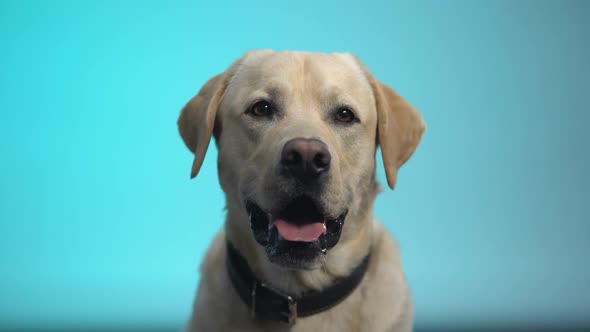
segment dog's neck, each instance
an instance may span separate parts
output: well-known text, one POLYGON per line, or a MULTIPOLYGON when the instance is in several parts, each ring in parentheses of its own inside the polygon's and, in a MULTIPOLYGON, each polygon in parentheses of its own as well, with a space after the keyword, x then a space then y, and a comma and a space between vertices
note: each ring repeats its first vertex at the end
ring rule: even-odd
POLYGON ((287 269, 270 262, 264 248, 254 240, 246 212, 237 206, 233 207, 228 204, 228 210, 225 228, 227 238, 247 261, 250 268, 258 279, 283 292, 294 295, 299 295, 309 290, 318 290, 330 285, 337 279, 349 275, 360 263, 365 256, 369 253, 373 234, 372 205, 363 211, 362 216, 353 212, 349 214, 340 240, 337 245, 328 251, 325 263, 321 267, 311 270, 301 270, 287 269))

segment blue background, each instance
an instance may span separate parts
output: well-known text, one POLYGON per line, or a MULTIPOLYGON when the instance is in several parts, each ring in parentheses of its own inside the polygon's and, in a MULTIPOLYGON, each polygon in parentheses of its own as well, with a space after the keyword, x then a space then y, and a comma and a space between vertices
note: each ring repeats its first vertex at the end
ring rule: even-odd
MULTIPOLYGON (((149 1, 14 1, 0 0, 0 327, 181 327, 188 316, 199 276, 197 268, 213 235, 222 227, 224 202, 216 176, 216 152, 213 144, 198 179, 188 181, 192 157, 177 134, 176 120, 181 108, 209 77, 221 72, 246 50, 262 48, 355 53, 384 82, 393 87, 420 109, 430 128, 416 154, 401 172, 396 190, 383 192, 376 202, 376 214, 399 239, 408 278, 415 298, 418 326, 570 325, 590 323, 590 188, 589 110, 590 82, 590 1, 416 1, 408 2, 296 1, 191 2, 149 1)), ((385 184, 384 171, 379 167, 378 179, 385 184)))

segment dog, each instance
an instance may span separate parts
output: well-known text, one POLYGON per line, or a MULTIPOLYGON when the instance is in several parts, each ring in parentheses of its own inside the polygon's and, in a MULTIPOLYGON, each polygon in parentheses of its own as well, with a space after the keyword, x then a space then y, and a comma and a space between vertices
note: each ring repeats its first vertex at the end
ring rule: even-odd
POLYGON ((218 151, 218 169, 220 184, 225 194, 227 214, 224 230, 216 236, 201 266, 201 279, 187 331, 411 331, 413 327, 413 306, 395 241, 382 225, 373 219, 373 203, 380 189, 376 179, 376 151, 380 146, 388 185, 392 190, 396 184, 399 169, 414 153, 426 128, 420 113, 392 89, 377 80, 357 58, 349 54, 328 54, 261 50, 247 53, 232 64, 225 72, 210 79, 182 110, 178 120, 180 135, 194 156, 190 178, 197 176, 213 135, 218 151))

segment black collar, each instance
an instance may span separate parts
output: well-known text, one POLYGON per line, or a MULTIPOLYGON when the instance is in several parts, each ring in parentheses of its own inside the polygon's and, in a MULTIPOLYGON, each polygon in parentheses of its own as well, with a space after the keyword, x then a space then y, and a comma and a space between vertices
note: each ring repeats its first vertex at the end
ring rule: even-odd
POLYGON ((230 279, 239 296, 250 309, 252 316, 257 318, 283 322, 293 325, 298 317, 306 317, 329 309, 341 302, 359 285, 368 267, 370 254, 365 257, 349 276, 336 280, 334 284, 320 291, 311 291, 300 297, 291 296, 275 289, 258 280, 254 275, 243 257, 228 240, 227 245, 227 255, 226 264, 230 279))

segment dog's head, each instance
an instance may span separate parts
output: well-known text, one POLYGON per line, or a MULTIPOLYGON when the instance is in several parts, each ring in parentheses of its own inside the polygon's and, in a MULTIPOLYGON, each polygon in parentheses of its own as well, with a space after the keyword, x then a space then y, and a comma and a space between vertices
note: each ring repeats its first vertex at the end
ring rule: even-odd
POLYGON ((339 243, 352 240, 370 221, 371 208, 377 189, 375 178, 375 156, 377 145, 381 146, 388 184, 393 190, 399 169, 413 154, 425 129, 425 125, 419 113, 390 88, 377 81, 355 57, 347 54, 328 54, 258 51, 249 53, 237 61, 224 73, 212 78, 183 109, 178 122, 181 135, 189 148, 195 155, 191 176, 196 176, 202 164, 211 136, 215 136, 219 151, 218 164, 221 185, 226 194, 229 213, 234 215, 236 228, 263 247, 270 261, 284 267, 307 269, 317 268, 324 262, 326 252, 339 243))

